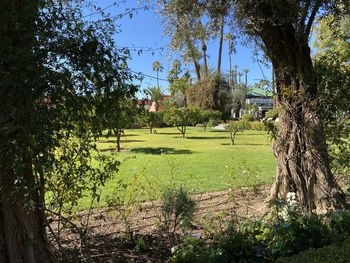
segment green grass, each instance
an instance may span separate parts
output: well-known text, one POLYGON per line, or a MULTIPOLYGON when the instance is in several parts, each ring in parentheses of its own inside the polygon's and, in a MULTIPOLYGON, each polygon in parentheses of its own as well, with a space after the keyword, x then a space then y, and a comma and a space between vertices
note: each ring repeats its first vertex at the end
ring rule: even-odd
MULTIPOLYGON (((158 181, 164 185, 171 183, 186 185, 191 192, 206 192, 226 189, 230 187, 238 187, 249 186, 261 183, 271 183, 274 177, 275 169, 275 161, 271 149, 271 143, 265 132, 249 131, 237 134, 235 146, 231 147, 228 132, 222 131, 208 131, 204 132, 202 128, 189 127, 186 135, 186 139, 182 139, 176 128, 166 128, 156 129, 159 134, 150 134, 148 129, 127 130, 121 144, 122 150, 118 156, 122 162, 120 169, 116 177, 109 181, 102 191, 101 205, 103 206, 106 195, 111 194, 118 181, 122 178, 129 178, 138 174, 144 174, 148 177, 158 181), (229 174, 233 175, 232 185, 227 185, 229 174)), ((98 148, 107 154, 115 149, 115 139, 114 137, 99 140, 98 148)), ((81 205, 84 207, 87 203, 83 201, 81 205)))

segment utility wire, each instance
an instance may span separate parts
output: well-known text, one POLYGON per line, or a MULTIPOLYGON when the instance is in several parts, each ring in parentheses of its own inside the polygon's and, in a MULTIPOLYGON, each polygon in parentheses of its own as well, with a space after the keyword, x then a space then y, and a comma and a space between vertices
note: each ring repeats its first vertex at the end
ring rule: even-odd
POLYGON ((154 79, 159 79, 157 80, 169 82, 169 80, 162 78, 158 78, 154 76, 146 74, 141 72, 137 72, 132 70, 128 70, 131 72, 139 75, 143 75, 142 76, 154 79))
POLYGON ((92 13, 86 15, 81 18, 84 18, 89 17, 103 12, 104 11, 110 8, 119 4, 122 4, 127 2, 124 0, 125 1, 115 2, 103 8, 102 9, 92 13))

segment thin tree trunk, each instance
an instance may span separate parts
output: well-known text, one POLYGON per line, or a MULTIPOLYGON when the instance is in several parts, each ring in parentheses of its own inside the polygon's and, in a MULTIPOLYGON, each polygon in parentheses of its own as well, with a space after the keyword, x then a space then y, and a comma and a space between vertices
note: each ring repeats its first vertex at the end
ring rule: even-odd
POLYGON ((200 68, 200 66, 196 57, 196 55, 193 44, 191 42, 190 38, 188 37, 187 36, 186 43, 187 48, 190 52, 190 56, 194 64, 195 69, 198 81, 202 80, 201 79, 200 68))
POLYGON ((204 69, 205 75, 207 78, 208 74, 208 70, 207 55, 206 50, 207 52, 207 47, 204 39, 201 40, 202 44, 203 59, 204 61, 204 69))
POLYGON ((323 124, 318 115, 317 82, 310 55, 310 48, 305 40, 296 40, 293 26, 277 26, 265 25, 262 34, 262 38, 275 70, 277 102, 280 109, 279 120, 279 131, 278 138, 274 144, 274 151, 277 161, 277 172, 275 181, 271 191, 271 199, 285 198, 288 192, 295 192, 304 211, 311 212, 324 212, 345 207, 345 196, 335 180, 331 172, 324 131, 323 124))
POLYGON ((224 32, 224 24, 225 18, 223 15, 222 18, 220 26, 220 36, 219 45, 218 62, 218 66, 217 71, 220 76, 221 73, 221 69, 222 53, 223 44, 224 32))

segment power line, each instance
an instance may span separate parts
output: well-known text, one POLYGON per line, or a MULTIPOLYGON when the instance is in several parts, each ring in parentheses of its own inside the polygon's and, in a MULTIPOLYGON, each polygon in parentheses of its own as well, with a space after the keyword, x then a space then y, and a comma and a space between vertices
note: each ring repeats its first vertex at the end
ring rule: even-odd
POLYGON ((130 72, 140 75, 142 75, 142 76, 154 79, 159 79, 157 80, 169 82, 169 80, 162 78, 158 78, 154 76, 150 75, 140 72, 138 72, 130 70, 130 72))
POLYGON ((106 10, 110 8, 119 4, 122 4, 127 2, 124 0, 125 1, 115 2, 97 11, 84 16, 82 18, 90 17, 91 16, 101 13, 106 10))

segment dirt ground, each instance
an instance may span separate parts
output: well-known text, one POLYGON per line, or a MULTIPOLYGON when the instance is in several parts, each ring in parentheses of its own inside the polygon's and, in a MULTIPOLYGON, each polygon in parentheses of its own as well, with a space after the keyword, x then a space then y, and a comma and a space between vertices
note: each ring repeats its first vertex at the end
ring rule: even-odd
MULTIPOLYGON (((63 262, 99 262, 103 263, 116 262, 165 262, 171 255, 171 248, 176 245, 180 238, 191 236, 210 238, 212 232, 219 231, 223 224, 233 218, 257 218, 262 216, 268 211, 266 202, 270 186, 265 185, 254 188, 245 188, 225 191, 206 193, 193 196, 197 204, 194 223, 189 231, 185 233, 177 232, 173 235, 167 235, 160 231, 161 221, 159 204, 155 202, 146 202, 129 216, 129 224, 132 236, 125 234, 125 226, 122 219, 106 209, 96 209, 89 212, 81 212, 74 220, 77 226, 88 226, 80 228, 67 228, 60 233, 61 253, 63 262)), ((51 224, 52 230, 57 232, 57 225, 51 224)))

